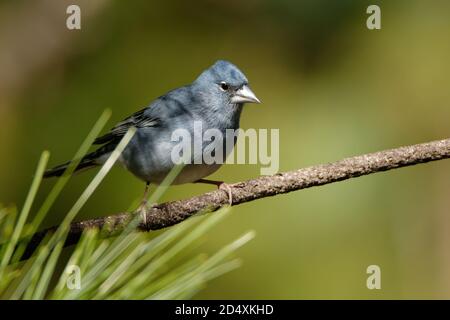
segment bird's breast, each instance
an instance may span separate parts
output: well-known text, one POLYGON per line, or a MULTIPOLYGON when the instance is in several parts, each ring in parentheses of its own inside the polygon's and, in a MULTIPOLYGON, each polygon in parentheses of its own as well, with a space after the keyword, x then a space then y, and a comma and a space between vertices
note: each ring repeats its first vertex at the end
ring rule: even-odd
POLYGON ((201 116, 179 118, 175 121, 170 122, 166 125, 155 128, 145 128, 139 129, 123 153, 121 160, 125 167, 136 176, 145 181, 159 183, 165 178, 175 165, 174 158, 174 148, 180 148, 180 144, 184 144, 186 148, 190 147, 191 161, 185 166, 173 183, 178 184, 189 183, 205 177, 218 170, 234 147, 237 139, 236 131, 239 127, 239 118, 229 116, 219 117, 209 117, 201 116))

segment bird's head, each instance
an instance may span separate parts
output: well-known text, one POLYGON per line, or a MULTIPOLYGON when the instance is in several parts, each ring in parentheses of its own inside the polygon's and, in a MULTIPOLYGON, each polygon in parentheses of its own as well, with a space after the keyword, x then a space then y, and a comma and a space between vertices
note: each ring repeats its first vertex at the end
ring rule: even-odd
POLYGON ((241 105, 245 103, 260 103, 260 101, 249 87, 247 78, 245 76, 236 66, 229 62, 223 60, 219 60, 213 65, 202 73, 197 79, 195 83, 203 88, 208 88, 207 92, 213 95, 222 101, 234 105, 238 104, 241 105))

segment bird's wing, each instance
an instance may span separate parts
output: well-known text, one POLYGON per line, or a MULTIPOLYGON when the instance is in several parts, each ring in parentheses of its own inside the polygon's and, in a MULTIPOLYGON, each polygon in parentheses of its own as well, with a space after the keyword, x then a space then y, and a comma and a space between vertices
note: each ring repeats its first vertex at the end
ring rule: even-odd
POLYGON ((145 112, 149 108, 145 108, 141 110, 126 118, 120 122, 115 126, 109 132, 104 135, 97 138, 94 142, 94 144, 104 144, 112 141, 121 139, 125 135, 129 128, 133 126, 137 128, 152 127, 158 126, 159 120, 157 117, 150 116, 145 112))
POLYGON ((190 115, 190 111, 189 110, 194 100, 193 93, 189 86, 185 86, 171 91, 155 100, 146 107, 126 118, 120 122, 106 134, 98 138, 94 142, 94 144, 104 144, 110 142, 115 142, 121 139, 132 125, 137 128, 154 127, 159 127, 164 126, 165 120, 180 117, 180 113, 190 115))

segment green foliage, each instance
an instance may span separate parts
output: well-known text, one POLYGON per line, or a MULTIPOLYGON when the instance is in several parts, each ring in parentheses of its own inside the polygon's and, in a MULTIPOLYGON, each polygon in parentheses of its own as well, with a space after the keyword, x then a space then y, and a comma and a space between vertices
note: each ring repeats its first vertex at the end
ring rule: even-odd
MULTIPOLYGON (((79 160, 83 156, 110 116, 110 111, 105 111, 97 122, 76 154, 72 163, 55 185, 31 222, 26 224, 49 157, 49 151, 44 151, 38 164, 33 181, 23 207, 18 215, 14 207, 0 207, 0 298, 7 299, 183 299, 190 298, 204 286, 207 281, 236 268, 240 265, 240 260, 231 257, 236 250, 254 236, 254 232, 248 232, 233 242, 225 246, 209 257, 204 254, 194 254, 191 250, 199 240, 220 221, 229 214, 229 209, 224 209, 212 215, 193 218, 181 223, 154 237, 149 233, 138 233, 134 230, 139 218, 138 214, 121 233, 112 238, 105 238, 103 230, 91 229, 85 231, 68 259, 64 259, 61 255, 71 222, 107 174, 131 139, 135 130, 131 128, 112 154, 69 211, 55 232, 47 235, 39 245, 32 257, 26 261, 20 261, 30 238, 37 230, 70 177, 79 160)), ((151 203, 157 201, 174 179, 181 168, 177 167, 166 178, 150 198, 151 203)))

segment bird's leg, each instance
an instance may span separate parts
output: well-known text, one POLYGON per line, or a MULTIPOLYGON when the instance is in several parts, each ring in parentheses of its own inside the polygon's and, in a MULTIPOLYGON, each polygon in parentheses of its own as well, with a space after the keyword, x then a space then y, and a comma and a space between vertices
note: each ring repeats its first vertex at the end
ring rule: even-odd
POLYGON ((231 186, 228 184, 222 181, 218 181, 205 179, 200 179, 194 182, 195 183, 201 183, 214 185, 218 187, 218 189, 222 190, 226 192, 228 196, 228 201, 230 206, 231 206, 233 202, 232 195, 231 186))
POLYGON ((146 184, 143 197, 139 206, 137 210, 138 213, 140 213, 144 224, 146 225, 146 215, 149 189, 150 182, 146 182, 146 184))

